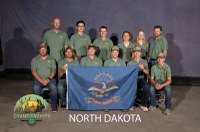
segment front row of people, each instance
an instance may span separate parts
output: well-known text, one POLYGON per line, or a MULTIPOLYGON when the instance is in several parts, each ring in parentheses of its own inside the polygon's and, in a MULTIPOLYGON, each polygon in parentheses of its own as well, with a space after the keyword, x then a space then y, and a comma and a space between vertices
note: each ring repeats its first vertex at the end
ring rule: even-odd
MULTIPOLYGON (((66 107, 66 91, 67 87, 66 80, 66 76, 65 72, 67 68, 66 63, 67 65, 94 66, 127 66, 124 60, 118 57, 120 49, 116 46, 111 47, 111 58, 107 60, 103 61, 95 55, 96 53, 96 47, 92 44, 88 46, 88 55, 81 59, 80 63, 76 59, 73 49, 69 45, 65 50, 65 56, 58 64, 58 68, 56 67, 56 63, 54 59, 49 56, 48 53, 47 48, 45 44, 41 44, 39 47, 39 55, 38 55, 32 59, 31 66, 32 73, 34 77, 34 86, 33 93, 40 95, 41 93, 41 89, 45 86, 49 88, 50 92, 51 103, 52 111, 55 112, 57 111, 57 93, 60 97, 61 101, 61 107, 64 108, 66 107), (58 71, 58 84, 56 88, 56 82, 57 78, 55 77, 56 73, 56 68, 58 71)), ((164 90, 166 99, 165 98, 165 102, 166 108, 164 114, 169 115, 171 112, 171 90, 170 86, 171 80, 171 70, 169 65, 165 63, 165 55, 161 52, 157 57, 157 63, 149 70, 147 61, 141 58, 141 47, 134 47, 132 50, 132 60, 127 63, 128 66, 137 64, 139 65, 138 86, 141 86, 142 90, 141 109, 144 111, 153 111, 156 107, 156 99, 155 95, 156 91, 164 90), (150 106, 148 107, 149 96, 150 98, 150 106), (150 84, 148 79, 150 76, 150 84)))

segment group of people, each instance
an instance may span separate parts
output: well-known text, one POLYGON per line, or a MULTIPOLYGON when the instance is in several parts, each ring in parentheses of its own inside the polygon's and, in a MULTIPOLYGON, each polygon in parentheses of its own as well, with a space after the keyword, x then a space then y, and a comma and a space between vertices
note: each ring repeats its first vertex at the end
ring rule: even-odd
POLYGON ((119 44, 114 46, 112 40, 107 37, 108 29, 106 26, 101 26, 99 29, 99 37, 95 39, 92 44, 90 37, 84 32, 85 28, 85 21, 78 21, 76 24, 76 28, 77 32, 71 36, 70 40, 66 33, 60 30, 61 22, 59 18, 55 18, 53 21, 53 28, 46 32, 45 31, 43 42, 39 46, 39 54, 32 59, 31 66, 32 73, 34 77, 34 84, 33 93, 40 95, 42 87, 47 86, 50 90, 50 94, 52 111, 55 112, 58 110, 57 105, 58 95, 59 95, 61 102, 60 106, 65 109, 66 105, 66 91, 67 87, 66 80, 66 73, 67 65, 94 66, 114 66, 139 65, 138 84, 142 89, 142 99, 140 108, 144 111, 153 111, 156 107, 156 96, 155 98, 156 91, 164 90, 166 98, 165 101, 166 108, 164 114, 169 115, 171 112, 171 89, 170 85, 171 81, 171 70, 169 65, 165 61, 167 56, 168 44, 166 39, 162 35, 162 26, 155 26, 153 30, 154 38, 147 42, 144 30, 139 30, 137 36, 136 40, 132 43, 130 32, 126 31, 122 32, 122 37, 123 41, 119 44), (147 103, 150 102, 150 105, 147 103))

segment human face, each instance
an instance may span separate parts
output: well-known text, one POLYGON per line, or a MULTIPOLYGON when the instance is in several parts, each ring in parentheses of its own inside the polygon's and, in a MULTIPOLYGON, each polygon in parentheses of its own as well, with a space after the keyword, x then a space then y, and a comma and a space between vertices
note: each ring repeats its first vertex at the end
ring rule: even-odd
POLYGON ((47 49, 45 48, 40 48, 39 51, 40 56, 45 57, 47 54, 47 49))
POLYGON ((134 58, 139 59, 141 54, 141 52, 139 51, 135 51, 134 54, 134 58))
POLYGON ((100 34, 101 38, 106 38, 107 34, 107 29, 103 28, 100 29, 100 34))
POLYGON ((83 23, 79 23, 76 27, 77 31, 83 33, 85 29, 85 25, 83 23))
POLYGON ((126 41, 130 41, 130 34, 126 32, 123 34, 123 40, 126 41))
POLYGON ((143 31, 140 31, 138 34, 138 39, 140 40, 144 40, 145 35, 143 31))
POLYGON ((88 51, 89 56, 94 56, 96 51, 94 48, 89 48, 88 51))
POLYGON ((69 48, 65 53, 66 57, 68 58, 72 58, 73 54, 71 50, 69 48))
POLYGON ((119 51, 115 50, 111 52, 111 56, 113 59, 117 59, 119 54, 119 51))
POLYGON ((163 32, 159 29, 161 28, 155 28, 154 31, 154 36, 155 38, 159 37, 162 33, 163 32))
POLYGON ((61 26, 60 21, 60 19, 56 18, 53 20, 53 27, 55 30, 59 30, 60 28, 60 24, 61 26))
POLYGON ((163 58, 159 57, 157 60, 159 66, 163 66, 164 62, 165 62, 165 58, 163 58))

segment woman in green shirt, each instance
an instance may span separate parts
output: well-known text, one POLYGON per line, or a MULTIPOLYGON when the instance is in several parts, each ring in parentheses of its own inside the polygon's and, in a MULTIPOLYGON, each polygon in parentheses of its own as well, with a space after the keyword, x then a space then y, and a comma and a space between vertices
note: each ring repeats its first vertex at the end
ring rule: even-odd
POLYGON ((149 44, 146 40, 145 34, 144 30, 141 30, 141 28, 138 32, 137 38, 133 45, 133 47, 140 47, 141 49, 141 58, 146 60, 147 59, 147 55, 149 47, 149 44))
POLYGON ((131 50, 133 46, 133 43, 131 41, 130 32, 126 31, 124 31, 122 35, 123 41, 122 43, 118 44, 118 45, 120 49, 121 54, 120 52, 120 58, 122 58, 126 63, 130 61, 131 59, 131 50))

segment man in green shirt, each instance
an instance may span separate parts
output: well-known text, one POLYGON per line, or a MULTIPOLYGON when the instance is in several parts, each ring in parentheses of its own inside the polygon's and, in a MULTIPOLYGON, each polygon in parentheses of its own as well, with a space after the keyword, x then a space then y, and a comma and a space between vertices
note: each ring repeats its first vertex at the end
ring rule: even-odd
POLYGON ((157 60, 156 62, 156 59, 158 55, 158 54, 162 52, 165 56, 166 57, 167 57, 168 43, 166 39, 166 37, 165 39, 162 35, 162 27, 158 25, 159 26, 155 26, 154 29, 154 38, 150 40, 150 45, 148 55, 148 59, 150 67, 156 64, 157 60))
POLYGON ((34 84, 33 93, 39 95, 41 95, 41 91, 42 87, 47 87, 50 89, 50 93, 51 103, 52 111, 55 112, 57 111, 57 94, 56 81, 54 78, 56 71, 56 63, 54 59, 47 54, 47 46, 43 43, 39 45, 39 55, 38 55, 32 59, 31 64, 31 68, 32 74, 34 77, 34 84))
POLYGON ((81 59, 81 66, 102 66, 103 64, 102 65, 102 60, 95 55, 96 51, 96 46, 92 44, 88 46, 88 55, 85 57, 81 59))
POLYGON ((58 79, 59 77, 58 83, 57 90, 58 88, 58 93, 61 99, 61 108, 66 108, 66 91, 67 93, 66 89, 67 91, 66 75, 67 66, 70 65, 75 65, 75 66, 79 65, 79 62, 73 58, 73 49, 69 46, 68 46, 65 51, 65 55, 66 57, 59 61, 58 66, 58 79))
POLYGON ((149 90, 150 88, 146 78, 149 74, 149 71, 147 61, 141 58, 141 49, 140 47, 136 47, 132 49, 132 53, 133 59, 126 65, 134 65, 138 64, 139 65, 138 84, 137 86, 139 87, 138 92, 138 93, 141 92, 141 87, 142 89, 142 95, 141 104, 140 108, 144 111, 148 111, 147 105, 149 96, 149 90))
POLYGON ((104 66, 126 66, 125 61, 123 59, 119 58, 119 47, 117 46, 113 46, 111 49, 111 58, 105 61, 104 66))
POLYGON ((149 111, 151 111, 155 109, 156 107, 156 103, 155 92, 157 91, 164 90, 165 94, 165 102, 166 108, 164 114, 169 115, 171 112, 171 86, 170 88, 171 80, 171 70, 169 65, 165 63, 165 58, 166 58, 164 53, 160 53, 157 58, 157 64, 152 67, 151 72, 151 79, 150 96, 150 104, 149 111))
POLYGON ((84 33, 85 27, 85 22, 81 20, 77 22, 76 25, 77 33, 75 33, 75 34, 71 36, 70 41, 70 45, 74 50, 75 48, 75 51, 77 56, 76 60, 77 58, 80 62, 81 58, 82 58, 86 56, 87 54, 87 48, 90 43, 91 45, 91 40, 89 36, 88 35, 84 33))
POLYGON ((50 52, 50 56, 55 59, 58 64, 58 61, 62 59, 64 57, 63 53, 65 48, 66 48, 68 44, 69 46, 69 41, 68 37, 66 33, 60 30, 60 27, 61 23, 59 18, 55 18, 53 21, 53 29, 51 29, 46 32, 45 32, 43 40, 43 43, 47 44, 47 45, 49 48, 50 52))
POLYGON ((100 38, 99 36, 98 38, 93 41, 95 42, 93 42, 96 47, 98 47, 99 51, 99 56, 103 61, 103 62, 108 59, 110 58, 110 53, 112 46, 113 48, 113 44, 112 40, 107 37, 108 30, 106 26, 101 26, 99 29, 100 38))

